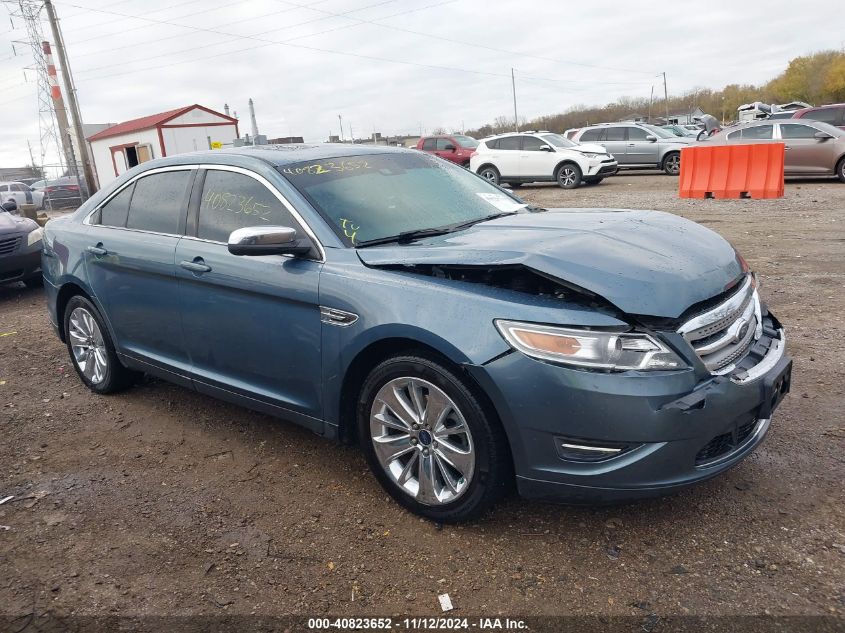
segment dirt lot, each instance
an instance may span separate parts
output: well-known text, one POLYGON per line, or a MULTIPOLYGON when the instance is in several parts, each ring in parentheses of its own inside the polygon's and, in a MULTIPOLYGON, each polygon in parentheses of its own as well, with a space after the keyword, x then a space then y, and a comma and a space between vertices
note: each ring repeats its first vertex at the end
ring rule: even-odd
POLYGON ((437 526, 405 513, 380 490, 355 447, 337 447, 297 427, 230 406, 160 381, 148 380, 120 396, 96 397, 83 388, 69 366, 66 351, 50 329, 41 291, 0 288, 0 498, 15 494, 0 513, 0 554, 0 614, 59 613, 102 614, 437 614, 437 594, 450 593, 456 615, 535 614, 845 614, 845 421, 843 415, 845 372, 845 185, 828 181, 789 183, 784 199, 772 201, 683 201, 676 198, 677 179, 653 173, 614 177, 597 186, 565 192, 553 186, 522 187, 520 196, 544 206, 649 208, 670 211, 705 224, 731 240, 763 278, 763 294, 787 328, 795 364, 792 394, 780 406, 767 442, 741 465, 719 478, 669 498, 601 509, 570 508, 508 499, 482 521, 461 527, 437 526))

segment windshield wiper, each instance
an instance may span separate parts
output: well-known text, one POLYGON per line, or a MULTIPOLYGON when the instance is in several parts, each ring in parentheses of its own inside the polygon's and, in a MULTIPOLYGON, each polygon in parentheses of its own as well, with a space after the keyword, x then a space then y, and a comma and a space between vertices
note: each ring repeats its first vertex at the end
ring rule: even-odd
POLYGON ((448 234, 454 232, 466 229, 478 223, 506 216, 515 215, 519 211, 508 211, 499 213, 462 223, 439 227, 420 229, 402 232, 396 235, 368 240, 356 243, 354 247, 359 248, 389 243, 408 243, 417 239, 448 234))

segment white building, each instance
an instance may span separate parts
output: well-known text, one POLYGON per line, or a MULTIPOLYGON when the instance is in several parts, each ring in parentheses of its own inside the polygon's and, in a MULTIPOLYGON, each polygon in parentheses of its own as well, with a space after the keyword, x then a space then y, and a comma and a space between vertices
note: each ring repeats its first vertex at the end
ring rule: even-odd
POLYGON ((128 121, 106 128, 88 137, 97 178, 102 187, 130 168, 152 159, 210 148, 214 144, 229 144, 239 136, 237 119, 197 104, 128 121))

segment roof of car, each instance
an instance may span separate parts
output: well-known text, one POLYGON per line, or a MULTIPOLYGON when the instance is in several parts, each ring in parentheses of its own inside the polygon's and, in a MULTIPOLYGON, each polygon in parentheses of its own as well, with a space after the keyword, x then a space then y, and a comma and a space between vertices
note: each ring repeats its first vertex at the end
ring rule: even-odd
POLYGON ((412 152, 416 154, 416 150, 398 147, 335 143, 319 143, 311 144, 304 143, 300 144, 272 144, 208 150, 177 155, 164 160, 171 164, 190 164, 207 160, 215 163, 220 162, 221 157, 229 155, 259 159, 276 166, 281 166, 308 161, 376 154, 412 152))

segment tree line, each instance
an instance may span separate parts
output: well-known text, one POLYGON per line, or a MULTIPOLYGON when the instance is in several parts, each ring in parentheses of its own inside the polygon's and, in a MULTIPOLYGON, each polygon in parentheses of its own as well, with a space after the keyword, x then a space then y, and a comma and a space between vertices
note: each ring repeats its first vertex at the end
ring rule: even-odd
MULTIPOLYGON (((815 105, 830 103, 845 102, 845 51, 828 50, 793 59, 780 75, 761 86, 730 84, 719 90, 698 88, 668 99, 669 113, 690 112, 698 107, 726 123, 736 119, 738 106, 757 101, 767 103, 785 103, 793 101, 802 101, 815 105)), ((530 119, 520 118, 520 129, 542 129, 558 132, 591 124, 623 120, 635 114, 660 118, 666 110, 666 100, 656 99, 622 97, 615 102, 602 106, 576 105, 561 113, 530 119)), ((479 138, 515 129, 513 117, 499 116, 493 122, 472 130, 467 130, 466 134, 479 138)))

